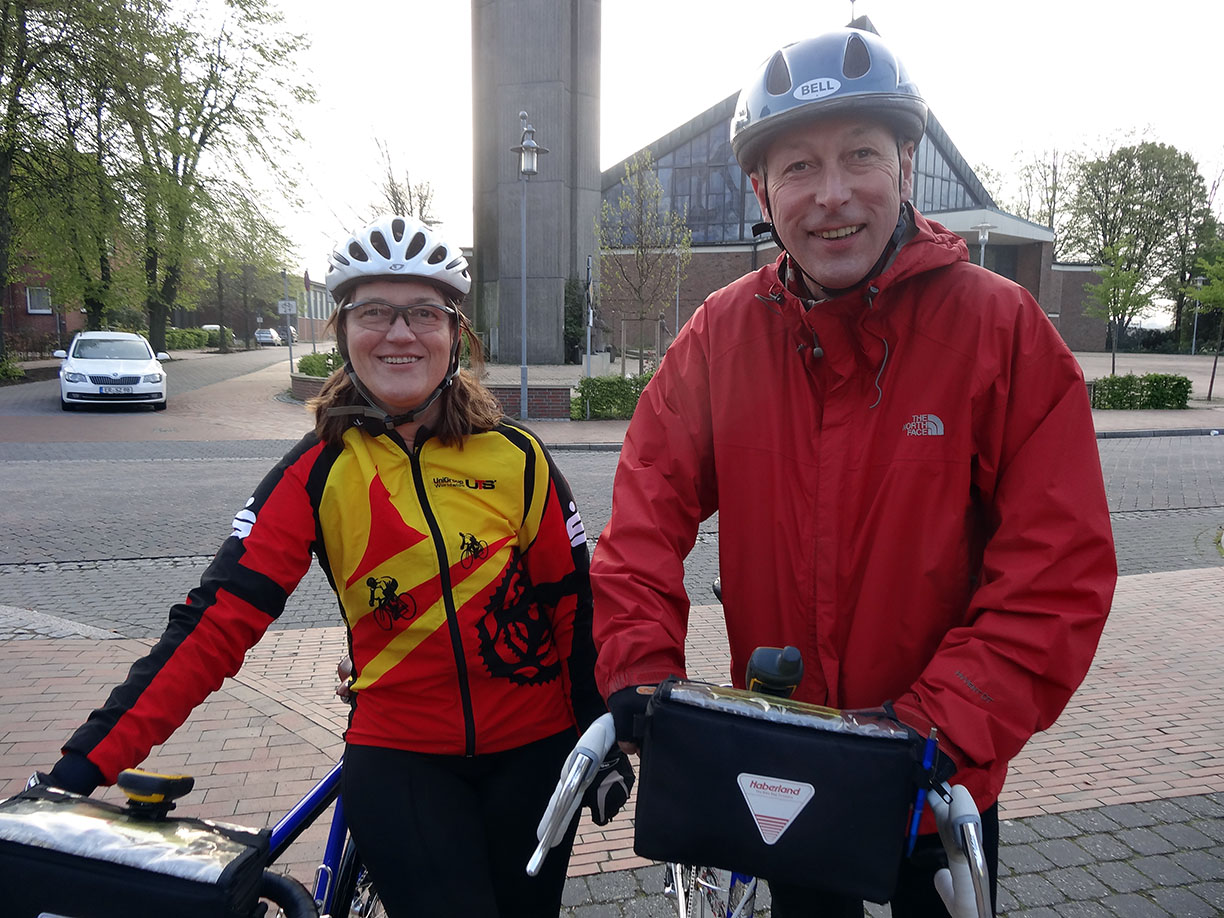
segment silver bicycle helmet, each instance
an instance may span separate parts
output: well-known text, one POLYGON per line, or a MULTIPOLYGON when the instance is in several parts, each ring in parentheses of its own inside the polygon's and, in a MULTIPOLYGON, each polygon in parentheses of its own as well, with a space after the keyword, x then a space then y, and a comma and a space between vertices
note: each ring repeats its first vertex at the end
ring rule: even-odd
POLYGON ((462 300, 471 289, 471 280, 467 261, 460 249, 445 242, 434 229, 415 218, 396 215, 385 215, 353 233, 328 256, 327 288, 335 302, 340 305, 356 285, 362 281, 384 278, 418 278, 434 282, 453 292, 457 300, 462 300))
POLYGON ((875 113, 894 127, 900 140, 919 142, 925 130, 928 108, 900 61, 876 34, 854 29, 840 29, 783 47, 764 62, 740 94, 730 129, 732 150, 744 172, 755 172, 769 140, 781 131, 814 118, 843 114, 875 113))

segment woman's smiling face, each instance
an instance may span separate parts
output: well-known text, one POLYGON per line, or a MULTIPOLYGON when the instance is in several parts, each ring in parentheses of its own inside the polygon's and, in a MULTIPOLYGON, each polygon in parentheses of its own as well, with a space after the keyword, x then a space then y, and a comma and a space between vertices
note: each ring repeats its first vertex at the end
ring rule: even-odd
POLYGON ((344 317, 349 358, 356 374, 368 391, 393 414, 405 413, 422 404, 444 380, 449 369, 456 325, 446 299, 438 289, 424 282, 408 280, 375 280, 359 284, 353 291, 353 302, 358 305, 374 301, 391 306, 410 306, 431 307, 447 311, 445 320, 427 328, 415 323, 405 314, 395 311, 393 321, 369 328, 357 321, 352 309, 344 317))

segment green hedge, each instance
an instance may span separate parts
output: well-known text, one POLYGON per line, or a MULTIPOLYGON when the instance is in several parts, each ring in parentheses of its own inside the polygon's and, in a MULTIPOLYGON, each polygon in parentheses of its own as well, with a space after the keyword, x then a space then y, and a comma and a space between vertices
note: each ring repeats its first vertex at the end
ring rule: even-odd
POLYGON ((584 377, 577 386, 579 395, 571 401, 571 418, 577 420, 586 419, 589 402, 589 419, 625 419, 631 417, 642 391, 653 375, 653 371, 630 377, 612 376, 584 377))
POLYGON ((1168 374, 1147 374, 1139 378, 1133 374, 1109 376, 1093 381, 1092 407, 1096 409, 1187 409, 1192 382, 1187 377, 1168 374))
POLYGON ((232 347, 234 343, 234 338, 232 330, 228 326, 218 330, 206 330, 207 339, 206 346, 209 348, 220 348, 221 334, 224 333, 227 347, 232 347))
POLYGON ((204 329, 198 328, 181 329, 177 328, 166 328, 165 343, 166 350, 191 350, 202 349, 208 346, 209 334, 204 329))
POLYGON ((343 366, 343 360, 341 356, 335 349, 328 353, 316 352, 305 354, 297 360, 297 372, 304 375, 319 377, 327 377, 336 369, 343 366))

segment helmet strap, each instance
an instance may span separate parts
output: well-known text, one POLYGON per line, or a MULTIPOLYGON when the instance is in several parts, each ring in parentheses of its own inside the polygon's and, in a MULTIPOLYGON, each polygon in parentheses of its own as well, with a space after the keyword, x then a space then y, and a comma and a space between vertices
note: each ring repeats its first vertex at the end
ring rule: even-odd
POLYGON ((423 402, 407 412, 391 415, 364 386, 350 363, 346 363, 344 371, 358 393, 367 404, 351 406, 334 406, 327 409, 326 416, 353 416, 353 425, 365 427, 374 437, 389 432, 402 425, 414 421, 434 404, 444 391, 452 385, 459 372, 456 347, 453 352, 451 367, 443 381, 423 402))

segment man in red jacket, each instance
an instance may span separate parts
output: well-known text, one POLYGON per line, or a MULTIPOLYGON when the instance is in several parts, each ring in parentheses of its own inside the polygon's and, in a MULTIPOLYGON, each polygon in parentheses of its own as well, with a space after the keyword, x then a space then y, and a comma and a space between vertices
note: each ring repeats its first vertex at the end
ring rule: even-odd
MULTIPOLYGON (((736 684, 755 646, 791 644, 801 648, 807 669, 796 698, 842 708, 875 708, 890 701, 898 719, 922 737, 935 727, 943 750, 982 811, 993 883, 997 857, 997 803, 1008 763, 1034 733, 1050 727, 1089 668, 1110 604, 1117 573, 1106 501, 1083 373, 1040 307, 1024 288, 970 263, 964 241, 912 209, 913 159, 928 109, 897 59, 873 33, 844 29, 785 47, 767 61, 740 95, 731 142, 782 253, 776 262, 712 294, 680 333, 638 405, 620 457, 610 519, 592 562, 598 685, 609 702, 624 749, 634 750, 649 686, 683 670, 688 607, 683 566, 701 521, 718 511, 722 595, 736 684)), ((892 907, 895 918, 946 914, 930 883, 941 853, 928 810, 916 852, 904 865, 892 907)), ((861 915, 862 903, 773 885, 774 915, 861 915)))

